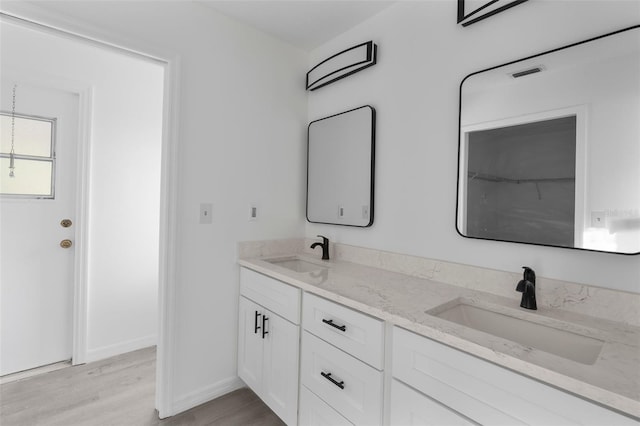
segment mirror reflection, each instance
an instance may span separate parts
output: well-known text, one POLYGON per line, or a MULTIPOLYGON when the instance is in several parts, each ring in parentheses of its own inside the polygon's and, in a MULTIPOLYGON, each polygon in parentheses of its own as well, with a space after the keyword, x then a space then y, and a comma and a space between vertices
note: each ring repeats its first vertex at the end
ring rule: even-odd
POLYGON ((308 129, 307 198, 307 220, 310 222, 365 227, 371 226, 373 221, 374 156, 375 136, 375 109, 368 105, 310 122, 308 129))
POLYGON ((458 232, 467 237, 629 254, 640 254, 640 107, 640 26, 625 30, 472 74, 462 81, 460 96, 460 133, 457 220, 458 232))

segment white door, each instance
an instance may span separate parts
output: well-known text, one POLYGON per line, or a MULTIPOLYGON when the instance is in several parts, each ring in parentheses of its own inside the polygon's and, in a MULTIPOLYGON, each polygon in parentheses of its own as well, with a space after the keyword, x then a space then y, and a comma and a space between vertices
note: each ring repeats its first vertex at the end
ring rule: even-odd
MULTIPOLYGON (((55 160, 42 160, 49 154, 40 142, 33 142, 25 135, 29 131, 20 127, 26 123, 32 127, 42 128, 34 117, 26 117, 22 121, 16 118, 14 140, 15 158, 15 178, 9 178, 9 158, 1 158, 0 183, 3 191, 29 192, 32 187, 39 195, 47 185, 41 181, 47 175, 50 166, 53 170, 53 195, 49 197, 23 196, 0 196, 0 376, 69 359, 72 353, 74 247, 61 248, 61 241, 67 239, 73 243, 75 231, 76 154, 78 127, 78 96, 73 93, 30 85, 3 74, 1 84, 1 110, 12 115, 12 86, 17 83, 15 112, 19 114, 55 119, 51 121, 43 120, 44 129, 50 122, 55 135, 51 152, 55 154, 55 160), (66 228, 61 225, 62 219, 71 219, 72 225, 66 228), (20 158, 22 154, 39 156, 36 160, 20 158), (27 182, 37 176, 38 183, 27 182)), ((6 153, 11 137, 11 120, 3 119, 2 155, 6 153)))

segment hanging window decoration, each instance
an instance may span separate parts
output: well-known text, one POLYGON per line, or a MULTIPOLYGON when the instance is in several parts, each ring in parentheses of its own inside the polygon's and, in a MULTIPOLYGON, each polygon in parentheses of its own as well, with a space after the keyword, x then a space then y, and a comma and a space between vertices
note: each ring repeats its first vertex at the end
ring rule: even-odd
POLYGON ((0 112, 0 195, 21 198, 54 198, 55 155, 54 142, 56 120, 54 119, 16 113, 16 85, 14 85, 11 112, 0 112))

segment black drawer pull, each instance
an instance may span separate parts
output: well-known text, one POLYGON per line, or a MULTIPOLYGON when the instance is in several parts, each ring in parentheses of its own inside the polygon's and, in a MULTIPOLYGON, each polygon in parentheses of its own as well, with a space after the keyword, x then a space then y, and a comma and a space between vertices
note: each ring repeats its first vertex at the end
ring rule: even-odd
POLYGON ((321 375, 335 385, 341 389, 344 389, 344 381, 341 381, 339 382, 332 378, 330 373, 321 372, 321 375))
POLYGON ((262 314, 257 311, 255 311, 254 324, 254 334, 257 334, 258 330, 260 330, 261 327, 258 324, 258 317, 262 314))
POLYGON ((324 319, 322 319, 322 322, 327 324, 341 331, 345 332, 346 330, 346 325, 342 325, 340 326, 334 323, 332 319, 328 320, 324 319))
POLYGON ((269 319, 266 315, 263 315, 262 320, 262 338, 264 339, 266 334, 270 333, 266 330, 266 321, 270 320, 269 319))

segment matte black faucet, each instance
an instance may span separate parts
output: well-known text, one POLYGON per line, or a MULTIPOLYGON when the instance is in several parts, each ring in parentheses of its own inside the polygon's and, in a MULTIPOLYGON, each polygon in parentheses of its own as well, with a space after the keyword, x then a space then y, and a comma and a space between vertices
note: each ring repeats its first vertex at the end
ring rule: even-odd
POLYGON ((325 260, 329 260, 329 239, 321 235, 318 235, 318 237, 322 237, 323 241, 322 243, 318 242, 314 243, 310 246, 311 249, 315 249, 316 247, 321 246, 322 248, 322 259, 325 260))
POLYGON ((537 310, 537 306, 535 292, 535 283, 536 279, 535 272, 530 268, 526 266, 523 266, 524 271, 523 276, 523 280, 519 281, 515 290, 523 293, 520 306, 524 308, 533 310, 537 310))

